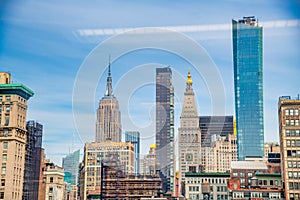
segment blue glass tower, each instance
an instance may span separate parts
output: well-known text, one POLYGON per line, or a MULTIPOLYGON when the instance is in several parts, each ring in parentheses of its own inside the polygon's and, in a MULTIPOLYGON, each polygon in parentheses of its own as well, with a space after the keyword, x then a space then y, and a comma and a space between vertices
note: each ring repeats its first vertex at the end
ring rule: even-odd
POLYGON ((132 142, 134 146, 134 172, 137 176, 140 172, 140 133, 137 131, 126 131, 125 134, 125 141, 128 142, 132 142))
POLYGON ((78 174, 79 164, 80 150, 78 150, 71 153, 67 155, 67 156, 62 159, 62 165, 64 169, 65 173, 64 181, 73 185, 77 185, 78 174))
POLYGON ((256 17, 244 17, 243 19, 237 20, 232 20, 233 55, 234 67, 234 78, 235 100, 236 123, 237 133, 238 155, 238 160, 243 160, 247 157, 263 157, 264 153, 264 126, 263 103, 263 81, 262 58, 262 35, 263 29, 258 23, 256 17))

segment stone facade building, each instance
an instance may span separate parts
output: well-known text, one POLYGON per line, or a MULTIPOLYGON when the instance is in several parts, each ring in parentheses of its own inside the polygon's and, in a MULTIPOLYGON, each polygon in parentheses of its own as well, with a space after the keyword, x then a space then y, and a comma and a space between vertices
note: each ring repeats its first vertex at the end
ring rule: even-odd
POLYGON ((179 182, 181 186, 185 181, 185 173, 190 171, 193 172, 199 172, 201 163, 201 132, 199 126, 199 118, 195 101, 193 88, 192 87, 192 79, 189 71, 186 82, 186 89, 184 95, 184 100, 182 108, 182 112, 180 118, 180 126, 178 130, 178 147, 179 153, 178 151, 179 159, 179 182))
POLYGON ((293 200, 300 199, 300 122, 300 100, 299 96, 293 99, 289 96, 279 97, 278 108, 279 130, 280 143, 281 149, 281 167, 285 192, 285 198, 293 200))
POLYGON ((82 163, 80 164, 79 173, 79 196, 80 200, 86 200, 88 196, 94 195, 100 193, 101 181, 101 163, 103 159, 115 157, 119 160, 120 164, 123 168, 123 172, 126 174, 134 174, 134 145, 130 142, 116 142, 108 141, 106 142, 100 142, 86 143, 84 149, 84 155, 82 163))
POLYGON ((108 140, 115 142, 121 142, 121 133, 122 129, 121 124, 121 116, 119 108, 119 104, 117 99, 113 94, 112 85, 112 81, 110 67, 111 67, 109 62, 108 71, 108 75, 107 80, 106 91, 104 96, 99 102, 99 106, 96 112, 97 114, 96 124, 96 128, 95 141, 98 142, 104 142, 108 140))
POLYGON ((21 84, 12 84, 10 74, 2 71, 0 74, 0 166, 1 172, 0 199, 18 200, 22 199, 24 177, 25 159, 26 152, 25 151, 27 136, 26 124, 27 102, 34 93, 28 88, 21 84))
POLYGON ((207 172, 225 172, 230 170, 230 165, 232 161, 236 161, 238 160, 237 153, 237 148, 236 135, 232 134, 229 134, 225 136, 219 136, 212 140, 211 145, 211 147, 203 147, 202 150, 202 154, 206 155, 202 158, 203 167, 206 173, 207 172))

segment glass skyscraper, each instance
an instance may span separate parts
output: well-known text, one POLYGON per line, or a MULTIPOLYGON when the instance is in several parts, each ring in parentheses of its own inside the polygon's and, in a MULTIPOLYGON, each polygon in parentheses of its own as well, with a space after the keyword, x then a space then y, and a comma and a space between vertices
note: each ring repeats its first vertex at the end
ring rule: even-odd
POLYGON ((243 160, 247 157, 263 157, 264 153, 264 126, 263 103, 263 70, 262 62, 263 56, 262 45, 263 41, 262 36, 263 30, 256 18, 251 16, 252 17, 245 17, 239 20, 232 20, 233 55, 234 67, 234 78, 235 100, 236 123, 237 133, 238 155, 239 160, 243 160))
POLYGON ((65 176, 64 181, 73 185, 77 185, 78 174, 79 164, 80 150, 78 150, 71 153, 67 155, 67 156, 62 159, 62 167, 64 168, 65 176))
POLYGON ((41 170, 42 154, 42 141, 43 129, 43 125, 35 121, 31 120, 26 123, 27 136, 27 140, 25 148, 26 149, 25 160, 24 178, 22 199, 25 200, 38 200, 38 195, 39 187, 41 183, 39 182, 41 170))
POLYGON ((134 172, 137 176, 140 172, 140 133, 137 131, 126 131, 125 134, 125 141, 128 142, 132 142, 134 146, 134 172))
POLYGON ((172 84, 172 72, 170 67, 166 67, 164 68, 157 68, 156 71, 156 163, 157 167, 161 172, 163 176, 163 192, 174 192, 174 136, 174 90, 172 84))

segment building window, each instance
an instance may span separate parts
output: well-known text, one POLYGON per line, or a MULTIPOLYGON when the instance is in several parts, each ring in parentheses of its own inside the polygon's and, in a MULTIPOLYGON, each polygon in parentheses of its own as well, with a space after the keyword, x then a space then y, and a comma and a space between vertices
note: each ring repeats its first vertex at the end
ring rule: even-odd
POLYGON ((8 142, 3 142, 3 149, 8 149, 8 142))
POLYGON ((9 113, 10 111, 10 106, 6 106, 6 113, 9 113))
POLYGON ((292 141, 288 140, 286 142, 287 147, 291 146, 291 142, 292 141))
POLYGON ((9 134, 9 133, 8 129, 4 129, 4 136, 6 136, 6 138, 9 134))
POLYGON ((4 192, 0 192, 0 199, 4 199, 4 192))
POLYGON ((295 126, 299 126, 299 120, 297 120, 299 119, 295 120, 295 126))
POLYGON ((294 110, 292 108, 290 111, 290 115, 293 116, 294 114, 294 110))
POLYGON ((50 187, 49 189, 49 193, 53 193, 53 187, 50 187))
POLYGON ((1 172, 4 176, 6 173, 6 167, 2 167, 2 170, 1 172))
POLYGON ((290 136, 290 130, 286 130, 286 132, 285 130, 286 136, 290 136))
POLYGON ((233 174, 233 177, 237 177, 238 175, 237 171, 236 173, 235 171, 233 174))
POLYGON ((252 177, 252 173, 249 172, 248 175, 248 177, 252 177))
POLYGON ((286 119, 286 126, 289 126, 290 124, 290 120, 286 119))
POLYGON ((7 154, 3 154, 2 157, 2 159, 4 162, 7 161, 7 154))
POLYGON ((245 179, 240 179, 240 181, 241 185, 245 185, 245 179))
POLYGON ((290 120, 290 125, 293 126, 295 125, 294 121, 295 122, 294 120, 290 120))
POLYGON ((295 109, 295 115, 299 115, 299 110, 297 109, 295 109))
POLYGON ((8 126, 9 124, 9 118, 5 118, 5 124, 3 125, 8 126))
POLYGON ((5 186, 5 179, 1 179, 1 186, 5 186))
POLYGON ((245 177, 245 173, 240 173, 240 177, 245 177))
POLYGON ((289 114, 289 109, 286 109, 285 111, 285 115, 288 116, 289 114))
POLYGON ((292 168, 292 161, 288 161, 287 164, 288 162, 288 168, 292 168))
POLYGON ((6 96, 6 100, 9 101, 11 100, 11 97, 10 96, 6 96))
POLYGON ((50 183, 53 183, 53 177, 50 177, 50 183))
POLYGON ((270 184, 271 186, 275 183, 274 182, 273 180, 270 180, 270 184))

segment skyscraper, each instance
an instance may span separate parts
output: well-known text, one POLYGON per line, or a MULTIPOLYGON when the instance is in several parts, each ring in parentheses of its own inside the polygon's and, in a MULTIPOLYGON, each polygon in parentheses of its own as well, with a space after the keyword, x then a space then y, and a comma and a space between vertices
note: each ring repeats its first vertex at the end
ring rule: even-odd
POLYGON ((129 142, 133 143, 134 147, 134 172, 137 176, 140 172, 140 133, 137 131, 126 131, 125 134, 125 142, 129 142))
POLYGON ((34 93, 28 88, 21 84, 11 84, 10 74, 2 71, 0 74, 0 152, 2 152, 0 155, 1 182, 0 187, 0 199, 21 200, 22 196, 24 177, 25 155, 25 149, 27 136, 26 125, 27 102, 31 96, 32 97, 34 93))
POLYGON ((26 149, 25 164, 24 176, 23 189, 23 195, 22 199, 25 200, 38 200, 39 182, 42 160, 42 141, 43 129, 43 125, 35 121, 31 120, 29 121, 28 121, 26 125, 27 133, 27 141, 25 149, 26 149))
POLYGON ((189 71, 186 82, 186 89, 184 95, 184 101, 180 118, 180 126, 178 130, 179 144, 179 153, 178 151, 179 159, 179 180, 180 184, 185 181, 185 173, 190 171, 193 172, 199 172, 201 163, 201 131, 199 127, 199 119, 194 97, 194 92, 192 86, 192 79, 189 71))
POLYGON ((65 177, 65 182, 69 183, 72 185, 77 185, 78 173, 79 162, 79 158, 80 150, 78 150, 71 153, 67 155, 67 156, 63 158, 62 162, 62 166, 64 169, 65 177))
POLYGON ((294 99, 289 96, 284 96, 279 98, 278 107, 279 131, 280 142, 281 152, 281 174, 283 178, 283 182, 285 190, 285 199, 289 199, 294 200, 300 198, 300 185, 299 181, 300 175, 300 122, 300 101, 299 97, 294 99))
POLYGON ((264 125, 263 102, 263 71, 262 60, 263 56, 262 45, 263 41, 262 34, 263 30, 255 17, 244 17, 243 19, 237 20, 232 20, 233 53, 234 70, 235 105, 237 134, 238 154, 239 160, 243 160, 247 157, 264 157, 264 125))
POLYGON ((167 67, 165 68, 157 68, 156 71, 156 156, 156 163, 158 167, 161 171, 164 177, 163 184, 164 185, 163 189, 165 192, 169 191, 174 192, 174 177, 175 173, 174 166, 174 90, 172 84, 172 73, 171 68, 167 67))
POLYGON ((211 145, 211 138, 213 135, 220 136, 226 136, 229 134, 233 134, 234 130, 233 125, 233 116, 200 116, 199 119, 199 126, 201 130, 201 147, 210 147, 211 145))
POLYGON ((116 98, 113 94, 112 85, 111 71, 110 69, 111 67, 109 62, 108 71, 108 75, 107 80, 106 91, 104 96, 99 102, 99 106, 97 110, 96 130, 95 141, 98 142, 104 142, 109 140, 112 141, 117 142, 121 142, 121 116, 119 108, 118 100, 116 98))

